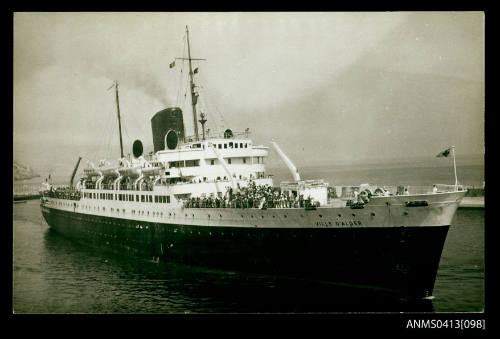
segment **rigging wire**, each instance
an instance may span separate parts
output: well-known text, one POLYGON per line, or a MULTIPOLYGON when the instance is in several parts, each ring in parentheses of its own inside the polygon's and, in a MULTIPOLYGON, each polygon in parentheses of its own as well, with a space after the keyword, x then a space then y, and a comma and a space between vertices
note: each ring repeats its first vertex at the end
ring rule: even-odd
POLYGON ((213 104, 214 110, 211 109, 211 107, 206 107, 208 108, 210 113, 216 113, 216 115, 213 115, 214 119, 213 120, 213 124, 215 125, 215 129, 219 131, 222 131, 227 124, 226 120, 225 120, 223 115, 218 108, 215 102, 209 98, 212 98, 211 93, 207 86, 205 84, 206 82, 204 76, 202 76, 204 75, 200 76, 200 82, 204 86, 200 86, 205 95, 203 95, 204 99, 203 100, 207 106, 212 106, 213 104), (217 126, 217 121, 214 120, 218 118, 219 120, 220 126, 217 126))
MULTIPOLYGON (((186 60, 182 60, 181 66, 181 70, 179 76, 179 84, 177 94, 176 104, 177 108, 179 106, 180 98, 181 93, 182 89, 183 74, 184 68, 185 63, 183 62, 186 60)), ((183 49, 182 58, 186 57, 185 56, 186 50, 186 38, 185 40, 186 34, 184 34, 183 39, 183 49)))
MULTIPOLYGON (((111 114, 105 114, 107 115, 107 119, 105 119, 105 124, 100 126, 104 127, 102 129, 102 136, 101 138, 103 143, 101 144, 105 144, 109 146, 111 139, 112 134, 107 131, 112 127, 113 119, 113 115, 111 114)), ((98 160, 94 158, 99 156, 99 151, 93 154, 92 162, 93 160, 94 164, 96 160, 98 160)), ((107 152, 107 149, 105 149, 105 152, 107 152)))
POLYGON ((105 158, 111 158, 112 156, 111 152, 112 154, 111 143, 112 137, 114 134, 115 128, 116 128, 118 124, 116 121, 114 125, 113 123, 113 127, 112 130, 110 134, 109 142, 106 149, 107 149, 107 152, 105 158))

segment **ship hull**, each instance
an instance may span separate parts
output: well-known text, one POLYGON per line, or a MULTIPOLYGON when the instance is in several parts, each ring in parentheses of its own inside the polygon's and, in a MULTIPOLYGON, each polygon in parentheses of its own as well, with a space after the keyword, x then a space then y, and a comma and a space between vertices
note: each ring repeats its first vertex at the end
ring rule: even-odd
POLYGON ((376 227, 358 227, 340 228, 336 227, 312 228, 213 226, 207 226, 149 222, 72 212, 43 206, 42 213, 52 230, 77 241, 115 252, 192 265, 239 271, 288 276, 329 282, 335 284, 371 289, 407 297, 420 298, 432 295, 436 274, 449 225, 432 226, 376 227))

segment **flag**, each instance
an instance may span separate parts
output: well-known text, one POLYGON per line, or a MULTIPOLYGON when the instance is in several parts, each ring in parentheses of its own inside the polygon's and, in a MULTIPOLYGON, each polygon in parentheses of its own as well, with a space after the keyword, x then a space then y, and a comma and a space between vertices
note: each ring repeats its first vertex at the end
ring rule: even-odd
POLYGON ((438 154, 436 157, 448 157, 450 155, 451 151, 451 147, 447 149, 438 154))
POLYGON ((198 68, 195 68, 194 72, 192 73, 197 74, 198 72, 198 68))
POLYGON ((172 68, 175 66, 175 60, 171 63, 170 63, 169 67, 172 68))

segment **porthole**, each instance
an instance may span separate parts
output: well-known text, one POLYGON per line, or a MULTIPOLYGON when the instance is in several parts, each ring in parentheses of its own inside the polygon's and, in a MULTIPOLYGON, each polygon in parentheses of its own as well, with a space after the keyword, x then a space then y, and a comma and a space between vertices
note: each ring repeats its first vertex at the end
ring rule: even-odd
POLYGON ((355 217, 356 216, 353 212, 352 216, 355 217))
POLYGON ((322 216, 323 215, 319 214, 319 217, 322 218, 322 216))
POLYGON ((241 215, 242 218, 245 216, 241 215))
POLYGON ((262 215, 262 218, 264 218, 264 215, 262 215))
POLYGON ((219 215, 221 219, 222 217, 221 213, 220 215, 219 215))
POLYGON ((338 217, 341 217, 341 214, 338 214, 338 217))
POLYGON ((403 213, 406 217, 408 214, 408 212, 406 211, 403 213))
POLYGON ((287 215, 284 215, 284 218, 287 218, 287 215))
POLYGON ((371 212, 371 216, 375 216, 375 213, 373 212, 371 212))

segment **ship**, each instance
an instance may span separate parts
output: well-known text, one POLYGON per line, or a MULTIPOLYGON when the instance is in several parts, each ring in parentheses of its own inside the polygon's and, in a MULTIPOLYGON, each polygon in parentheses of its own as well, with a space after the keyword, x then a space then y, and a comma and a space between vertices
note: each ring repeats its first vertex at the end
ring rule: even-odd
POLYGON ((115 167, 104 161, 96 165, 89 161, 80 178, 75 180, 81 157, 77 161, 68 187, 47 186, 42 192, 41 211, 50 229, 66 237, 102 249, 155 260, 232 271, 266 274, 319 281, 411 298, 428 298, 432 295, 443 247, 453 218, 465 191, 458 185, 440 185, 410 192, 399 185, 395 190, 368 184, 353 186, 331 185, 323 180, 302 180, 299 172, 291 160, 273 140, 269 146, 252 143, 248 130, 237 132, 227 128, 217 133, 207 133, 205 126, 207 115, 202 113, 197 117, 197 87, 192 62, 197 59, 191 57, 188 26, 186 26, 188 56, 179 59, 188 64, 193 128, 193 134, 187 136, 182 108, 170 107, 157 112, 151 119, 154 152, 145 156, 142 141, 134 140, 131 156, 124 156, 121 132, 118 83, 114 84, 118 117, 121 154, 115 167), (288 168, 293 179, 274 186, 273 177, 266 171, 266 161, 272 145, 288 168))

